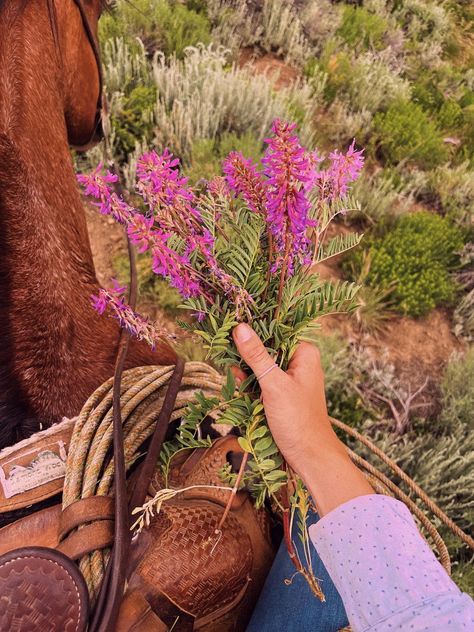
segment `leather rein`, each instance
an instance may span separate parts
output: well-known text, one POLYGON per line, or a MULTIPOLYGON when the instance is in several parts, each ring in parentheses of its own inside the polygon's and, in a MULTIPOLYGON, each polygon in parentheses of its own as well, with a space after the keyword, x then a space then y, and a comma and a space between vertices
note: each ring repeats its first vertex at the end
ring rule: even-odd
MULTIPOLYGON (((88 140, 84 146, 88 146, 95 138, 103 138, 102 119, 103 99, 103 76, 99 45, 95 37, 84 7, 81 0, 72 0, 78 9, 82 20, 83 28, 93 52, 96 63, 99 81, 99 93, 96 108, 94 127, 88 140)), ((59 32, 55 0, 46 0, 49 17, 53 38, 60 63, 62 64, 61 50, 59 36, 59 32)))

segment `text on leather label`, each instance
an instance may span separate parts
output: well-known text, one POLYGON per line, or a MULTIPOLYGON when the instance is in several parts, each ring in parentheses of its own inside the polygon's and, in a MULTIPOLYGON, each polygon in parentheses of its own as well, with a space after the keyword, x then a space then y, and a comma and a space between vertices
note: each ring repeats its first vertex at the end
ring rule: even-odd
POLYGON ((53 448, 45 449, 35 453, 35 455, 30 462, 21 464, 13 462, 7 465, 0 466, 0 482, 5 498, 9 498, 40 486, 65 476, 66 455, 65 446, 63 441, 59 441, 53 448))

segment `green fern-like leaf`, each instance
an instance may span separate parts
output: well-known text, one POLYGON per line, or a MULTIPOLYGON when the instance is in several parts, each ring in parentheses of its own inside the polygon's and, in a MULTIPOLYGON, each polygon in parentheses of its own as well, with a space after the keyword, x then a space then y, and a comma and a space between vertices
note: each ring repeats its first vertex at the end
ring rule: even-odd
POLYGON ((315 263, 320 263, 340 254, 344 253, 358 245, 363 237, 363 234, 354 233, 350 233, 345 235, 338 235, 328 241, 327 244, 321 244, 318 249, 316 254, 315 263))

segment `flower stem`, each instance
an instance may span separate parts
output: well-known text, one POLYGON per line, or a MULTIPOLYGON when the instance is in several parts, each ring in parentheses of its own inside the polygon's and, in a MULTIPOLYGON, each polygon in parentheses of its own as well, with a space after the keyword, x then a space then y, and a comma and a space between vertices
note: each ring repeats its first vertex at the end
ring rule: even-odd
POLYGON ((244 452, 242 460, 237 477, 235 483, 233 487, 222 516, 217 527, 216 531, 220 532, 225 521, 228 515, 232 505, 234 499, 236 495, 243 477, 249 454, 248 452, 244 452))

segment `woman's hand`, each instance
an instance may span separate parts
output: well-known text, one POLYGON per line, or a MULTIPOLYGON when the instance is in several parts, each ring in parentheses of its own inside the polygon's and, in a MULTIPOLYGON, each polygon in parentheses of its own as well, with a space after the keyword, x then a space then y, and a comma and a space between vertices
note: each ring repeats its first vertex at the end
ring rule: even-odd
POLYGON ((277 367, 254 331, 246 324, 239 324, 233 331, 234 341, 241 356, 259 379, 263 402, 268 423, 274 439, 287 462, 309 487, 321 514, 353 497, 374 492, 363 476, 351 462, 344 445, 339 441, 329 421, 324 390, 324 381, 319 352, 315 346, 309 343, 301 343, 296 350, 286 372, 277 367))

